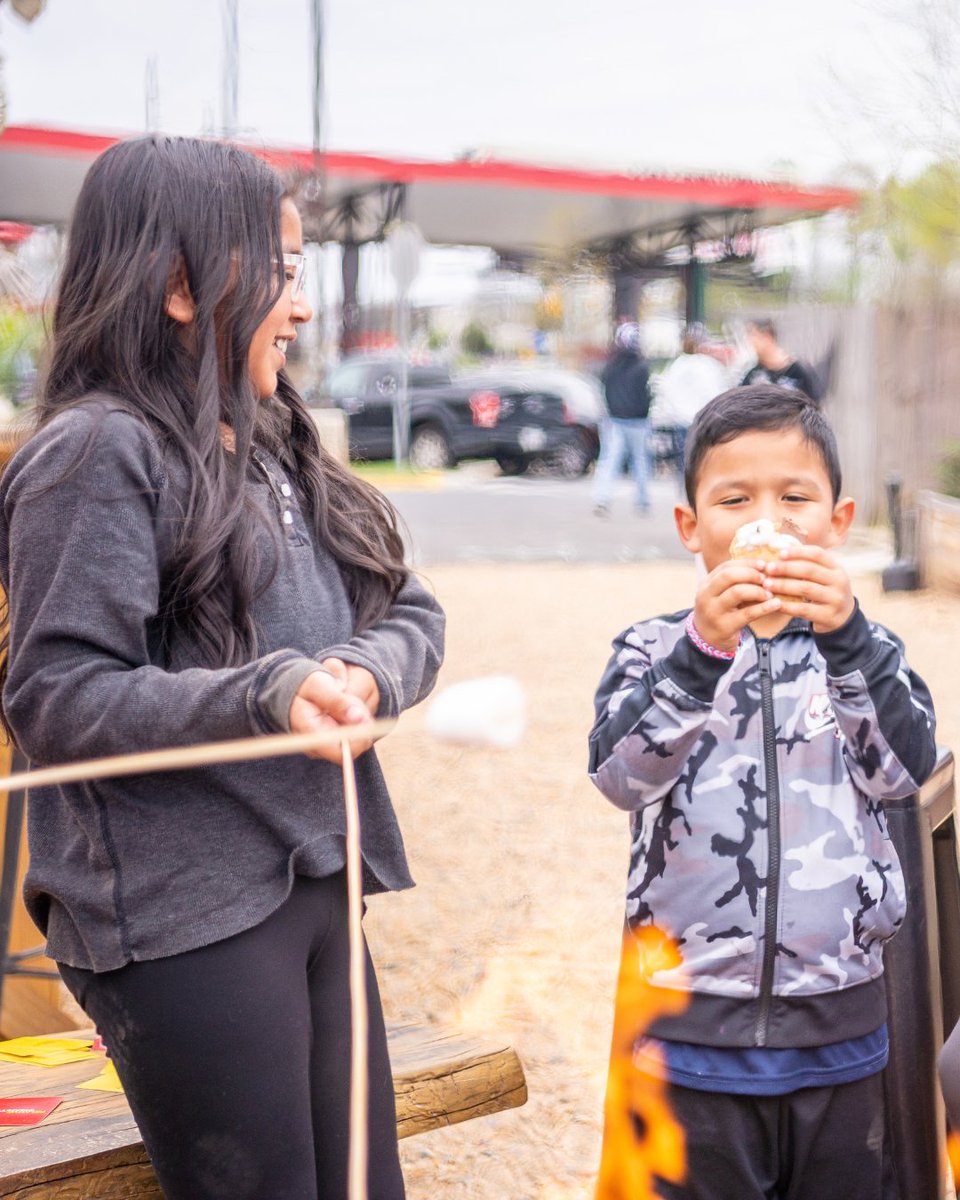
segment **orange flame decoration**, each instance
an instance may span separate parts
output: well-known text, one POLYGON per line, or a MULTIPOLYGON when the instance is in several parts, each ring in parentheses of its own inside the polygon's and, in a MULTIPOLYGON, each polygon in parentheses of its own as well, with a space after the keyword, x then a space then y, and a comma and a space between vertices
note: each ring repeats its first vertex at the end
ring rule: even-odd
POLYGON ((946 1147, 947 1156, 952 1172, 955 1185, 960 1184, 960 1133, 952 1131, 948 1133, 946 1147))
POLYGON ((655 1175, 675 1184, 683 1181, 686 1163, 684 1133, 670 1109, 665 1081, 641 1072, 634 1063, 634 1049, 637 1037, 659 1017, 679 1013, 687 1004, 685 994, 651 985, 648 978, 656 971, 679 968, 682 959, 674 942, 656 927, 644 927, 624 934, 615 1008, 613 1038, 605 1102, 603 1143, 595 1200, 657 1200, 652 1181, 655 1175))

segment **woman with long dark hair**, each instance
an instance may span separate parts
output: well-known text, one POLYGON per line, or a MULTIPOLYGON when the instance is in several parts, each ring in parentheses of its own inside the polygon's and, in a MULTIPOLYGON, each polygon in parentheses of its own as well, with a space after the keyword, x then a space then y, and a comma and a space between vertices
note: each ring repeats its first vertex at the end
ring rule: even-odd
MULTIPOLYGON (((394 512, 386 501, 321 450, 312 420, 283 372, 287 347, 311 313, 304 294, 300 217, 276 174, 260 160, 227 144, 152 136, 116 145, 94 162, 78 199, 54 316, 52 356, 34 433, 0 480, 0 578, 9 598, 2 695, 3 724, 34 764, 364 721, 397 714, 430 691, 442 656, 443 614, 406 567, 394 512)), ((104 1035, 166 1197, 301 1200, 346 1196, 350 1050, 343 792, 337 747, 303 756, 35 789, 29 798, 30 863, 24 896, 68 987, 104 1035)), ((411 886, 402 841, 375 753, 361 744, 357 762, 365 890, 372 893, 411 886)), ((370 1018, 369 1195, 380 1200, 402 1198, 390 1069, 375 977, 367 960, 370 1018)))

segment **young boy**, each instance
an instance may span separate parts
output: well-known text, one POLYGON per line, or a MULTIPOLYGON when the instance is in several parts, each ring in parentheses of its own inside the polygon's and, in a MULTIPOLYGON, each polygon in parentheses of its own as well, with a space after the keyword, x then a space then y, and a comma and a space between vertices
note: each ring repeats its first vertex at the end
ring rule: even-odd
POLYGON ((855 503, 842 495, 835 438, 816 406, 795 390, 763 385, 732 389, 708 403, 691 428, 685 473, 686 498, 675 513, 680 539, 707 567, 692 610, 639 622, 619 637, 596 697, 597 718, 590 737, 590 776, 612 803, 631 812, 632 841, 627 900, 629 926, 655 925, 677 942, 683 966, 653 974, 651 984, 688 994, 682 1014, 659 1020, 637 1044, 635 1060, 640 1071, 665 1074, 675 1114, 687 1136, 687 1181, 681 1188, 662 1181, 660 1194, 673 1200, 876 1200, 889 1194, 881 1072, 887 1057, 882 947, 903 920, 905 894, 896 854, 887 837, 881 799, 908 795, 924 782, 935 764, 934 715, 928 690, 906 664, 899 640, 863 615, 833 549, 845 540, 855 503), (763 518, 798 525, 807 538, 771 563, 730 558, 729 546, 739 526, 763 518))

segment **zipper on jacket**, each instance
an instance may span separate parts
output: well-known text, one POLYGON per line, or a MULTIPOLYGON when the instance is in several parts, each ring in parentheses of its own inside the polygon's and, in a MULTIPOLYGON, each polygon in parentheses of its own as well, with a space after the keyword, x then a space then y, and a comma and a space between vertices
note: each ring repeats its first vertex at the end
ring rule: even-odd
POLYGON ((756 1046, 765 1046, 772 994, 777 945, 779 886, 781 861, 780 799, 773 697, 773 683, 770 665, 770 640, 756 638, 759 660, 762 730, 766 781, 768 856, 765 896, 764 940, 759 999, 759 1009, 755 1029, 756 1046))

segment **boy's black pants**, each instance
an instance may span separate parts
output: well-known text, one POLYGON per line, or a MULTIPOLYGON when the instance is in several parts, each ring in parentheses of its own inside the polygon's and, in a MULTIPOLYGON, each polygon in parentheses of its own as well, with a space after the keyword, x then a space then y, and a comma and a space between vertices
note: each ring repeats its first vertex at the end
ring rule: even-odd
POLYGON ((658 1195, 667 1200, 899 1200, 884 1119, 883 1075, 878 1073, 866 1079, 836 1086, 804 1089, 782 1096, 748 1096, 702 1091, 670 1085, 669 1096, 675 1117, 685 1130, 687 1150, 687 1181, 682 1187, 658 1180, 658 1195))
MULTIPOLYGON (((296 878, 289 898, 260 925, 225 940, 186 953, 98 974, 61 965, 60 973, 107 1043, 165 1197, 177 1200, 346 1200, 349 1125, 350 1021, 346 882, 344 872, 324 879, 296 878)), ((393 1086, 376 978, 368 956, 369 1044, 369 1200, 404 1200, 398 1156, 393 1086)))

